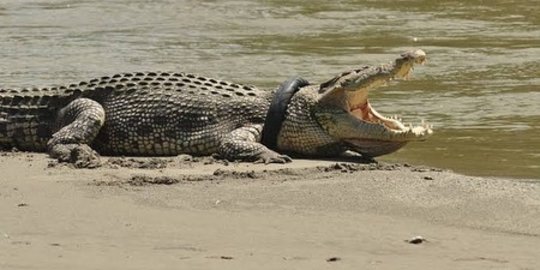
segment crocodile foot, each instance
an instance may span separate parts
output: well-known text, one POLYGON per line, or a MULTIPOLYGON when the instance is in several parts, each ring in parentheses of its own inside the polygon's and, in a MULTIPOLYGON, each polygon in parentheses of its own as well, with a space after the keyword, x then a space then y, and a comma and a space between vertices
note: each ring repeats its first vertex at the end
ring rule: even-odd
POLYGON ((51 157, 57 158, 59 162, 64 162, 73 164, 77 168, 93 168, 100 167, 102 164, 98 153, 89 146, 85 144, 57 144, 51 148, 50 153, 51 157))
POLYGON ((279 163, 283 164, 285 163, 292 162, 292 160, 289 156, 280 154, 270 150, 269 151, 265 151, 258 155, 255 159, 254 163, 263 163, 267 164, 272 163, 279 163))

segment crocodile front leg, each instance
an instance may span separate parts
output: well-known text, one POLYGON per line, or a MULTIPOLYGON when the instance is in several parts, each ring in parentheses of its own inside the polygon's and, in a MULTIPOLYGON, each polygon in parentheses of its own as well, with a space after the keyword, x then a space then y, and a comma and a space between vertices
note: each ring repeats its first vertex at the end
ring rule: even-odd
POLYGON ((62 162, 69 162, 80 168, 90 168, 100 166, 100 161, 97 152, 91 149, 89 145, 98 134, 105 121, 105 112, 102 106, 97 102, 93 100, 85 98, 80 98, 71 102, 65 107, 58 112, 56 122, 57 132, 53 134, 47 145, 50 156, 57 159, 62 162))
POLYGON ((253 161, 257 163, 285 163, 290 162, 293 160, 286 155, 282 155, 269 149, 260 143, 261 139, 262 125, 252 125, 239 128, 224 136, 220 144, 218 151, 219 155, 224 158, 230 160, 236 160, 253 161))

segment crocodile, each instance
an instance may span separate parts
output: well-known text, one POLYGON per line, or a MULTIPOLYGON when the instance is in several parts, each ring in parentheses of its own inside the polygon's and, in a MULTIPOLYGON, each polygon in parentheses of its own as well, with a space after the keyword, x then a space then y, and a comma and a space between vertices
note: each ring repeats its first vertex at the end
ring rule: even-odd
POLYGON ((290 162, 293 155, 312 157, 333 157, 351 153, 370 158, 394 152, 410 141, 425 140, 432 132, 432 127, 425 123, 416 126, 406 125, 398 118, 384 116, 376 111, 368 100, 368 92, 393 80, 408 78, 415 65, 426 62, 426 52, 419 49, 403 53, 390 63, 372 66, 366 65, 340 74, 321 84, 312 84, 297 77, 284 83, 276 90, 265 91, 254 87, 182 72, 141 72, 116 74, 68 85, 44 88, 0 89, 0 148, 47 152, 49 156, 60 161, 91 165, 99 164, 99 155, 170 156, 182 154, 199 155, 216 155, 229 160, 280 163, 290 162), (284 88, 290 92, 285 99, 281 93, 284 88))

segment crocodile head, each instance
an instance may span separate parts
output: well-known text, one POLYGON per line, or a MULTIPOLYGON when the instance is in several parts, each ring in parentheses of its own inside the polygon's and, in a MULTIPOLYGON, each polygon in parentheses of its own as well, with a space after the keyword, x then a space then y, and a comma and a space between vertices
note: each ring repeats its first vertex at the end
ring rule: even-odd
POLYGON ((323 151, 328 151, 330 145, 338 145, 347 150, 351 150, 359 153, 366 157, 374 157, 394 152, 409 142, 423 140, 432 134, 431 126, 424 122, 416 126, 402 123, 398 117, 387 117, 376 111, 368 100, 369 91, 380 86, 384 85, 393 80, 407 79, 415 64, 423 64, 426 60, 426 54, 421 49, 404 53, 391 63, 378 66, 365 66, 355 70, 345 72, 319 85, 310 85, 303 88, 297 93, 300 99, 310 99, 310 117, 320 127, 317 136, 319 141, 325 141, 327 148, 323 145, 314 145, 308 151, 295 147, 293 141, 289 141, 288 146, 294 152, 312 152, 304 154, 324 154, 323 151))

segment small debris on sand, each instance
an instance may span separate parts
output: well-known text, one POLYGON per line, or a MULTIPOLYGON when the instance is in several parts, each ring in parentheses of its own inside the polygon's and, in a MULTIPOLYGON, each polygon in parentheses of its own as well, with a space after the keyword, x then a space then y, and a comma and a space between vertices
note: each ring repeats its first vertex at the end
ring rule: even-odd
POLYGON ((329 262, 336 262, 341 260, 341 258, 339 257, 329 257, 331 258, 327 258, 326 261, 329 262))
POLYGON ((428 241, 423 237, 421 236, 416 236, 411 238, 407 240, 404 241, 410 244, 420 244, 428 241))

